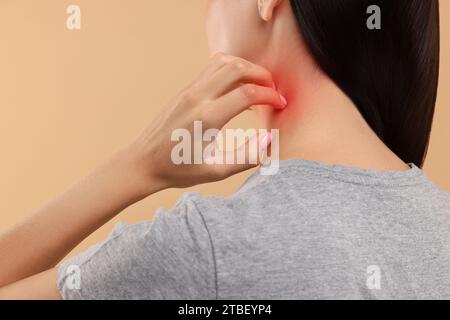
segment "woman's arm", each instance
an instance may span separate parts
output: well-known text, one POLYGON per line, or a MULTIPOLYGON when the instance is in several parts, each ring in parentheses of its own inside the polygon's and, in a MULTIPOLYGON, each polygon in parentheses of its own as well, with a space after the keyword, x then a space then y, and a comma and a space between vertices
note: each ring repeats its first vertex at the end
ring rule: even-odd
POLYGON ((54 199, 22 222, 0 235, 0 287, 41 272, 53 267, 82 240, 128 206, 161 188, 156 179, 150 179, 145 184, 137 169, 139 168, 132 156, 136 153, 131 150, 125 150, 120 152, 85 178, 54 199))
POLYGON ((0 288, 0 300, 61 300, 61 296, 57 287, 57 268, 53 268, 25 279, 24 279, 2 288, 0 288))
POLYGON ((171 159, 172 149, 177 142, 171 142, 172 133, 176 130, 187 130, 192 133, 194 121, 202 121, 203 130, 221 128, 234 117, 254 105, 266 105, 281 109, 285 107, 285 101, 275 89, 271 74, 266 69, 239 58, 217 54, 195 81, 184 90, 167 106, 159 117, 129 146, 119 152, 89 175, 25 220, 0 236, 0 288, 0 298, 11 297, 36 298, 35 294, 43 298, 56 297, 50 293, 57 293, 54 267, 64 256, 87 236, 130 205, 160 190, 173 187, 187 187, 202 183, 216 181, 256 166, 252 163, 223 165, 217 164, 175 165, 171 159), (25 288, 41 288, 31 291, 25 288))

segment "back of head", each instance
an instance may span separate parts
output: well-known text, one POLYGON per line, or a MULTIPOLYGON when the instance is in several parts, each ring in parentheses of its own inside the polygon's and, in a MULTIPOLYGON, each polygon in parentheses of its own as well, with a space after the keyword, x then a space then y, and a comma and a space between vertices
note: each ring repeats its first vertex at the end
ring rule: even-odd
POLYGON ((368 123, 385 144, 405 162, 423 166, 429 141, 436 100, 439 70, 439 0, 290 0, 292 8, 305 42, 316 62, 325 73, 335 82, 344 93, 350 97, 368 123), (381 15, 381 29, 371 29, 366 26, 370 14, 364 15, 373 4, 379 7, 381 15))

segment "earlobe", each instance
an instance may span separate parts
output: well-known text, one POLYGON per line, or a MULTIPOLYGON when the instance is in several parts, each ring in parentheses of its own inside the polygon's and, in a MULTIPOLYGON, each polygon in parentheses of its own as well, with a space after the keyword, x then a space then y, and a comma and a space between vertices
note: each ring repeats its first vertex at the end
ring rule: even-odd
POLYGON ((258 5, 258 8, 260 16, 263 20, 267 22, 271 20, 275 9, 281 2, 281 0, 259 0, 257 1, 258 5))
POLYGON ((257 0, 258 10, 260 17, 264 20, 266 20, 264 16, 264 1, 266 0, 257 0))

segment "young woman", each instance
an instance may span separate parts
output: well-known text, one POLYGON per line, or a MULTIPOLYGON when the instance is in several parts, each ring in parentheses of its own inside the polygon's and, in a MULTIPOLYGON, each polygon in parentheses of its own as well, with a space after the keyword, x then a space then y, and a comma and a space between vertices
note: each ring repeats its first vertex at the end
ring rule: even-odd
MULTIPOLYGON (((450 196, 430 181, 421 170, 429 140, 436 96, 439 61, 439 13, 437 0, 259 0, 209 0, 207 27, 211 51, 216 53, 201 75, 181 92, 137 139, 83 179, 18 225, 0 235, 0 298, 127 299, 244 299, 421 298, 450 298, 450 196), (280 166, 278 174, 267 176, 256 173, 232 197, 203 197, 197 194, 186 194, 170 212, 159 211, 154 220, 134 225, 118 225, 107 240, 56 267, 62 258, 83 239, 129 205, 166 188, 183 187, 219 180, 252 167, 248 165, 175 165, 171 160, 171 133, 178 128, 192 129, 193 121, 202 121, 204 128, 220 128, 232 118, 253 105, 268 129, 280 129, 280 166), (368 7, 375 4, 381 9, 381 29, 367 28, 368 7)), ((261 145, 267 144, 270 136, 260 136, 261 145)))

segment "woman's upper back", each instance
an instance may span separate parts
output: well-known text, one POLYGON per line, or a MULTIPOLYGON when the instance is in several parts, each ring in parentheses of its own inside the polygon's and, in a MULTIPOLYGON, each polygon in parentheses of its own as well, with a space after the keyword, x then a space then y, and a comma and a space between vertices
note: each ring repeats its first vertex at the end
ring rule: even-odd
POLYGON ((377 172, 300 160, 281 161, 279 172, 273 176, 263 176, 256 173, 232 197, 202 197, 197 194, 186 194, 170 212, 159 211, 154 221, 131 226, 120 225, 107 241, 68 261, 60 268, 58 285, 64 298, 160 298, 279 299, 450 298, 450 196, 431 182, 419 168, 412 166, 412 170, 393 172, 377 172), (66 284, 69 276, 67 269, 71 265, 79 266, 85 283, 79 291, 70 290, 66 284))

